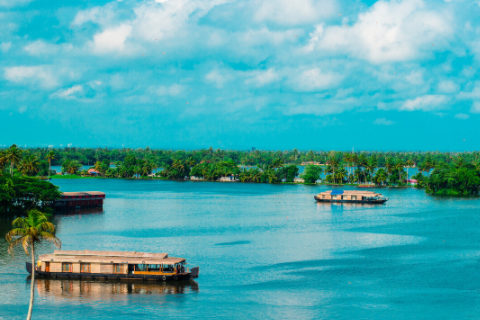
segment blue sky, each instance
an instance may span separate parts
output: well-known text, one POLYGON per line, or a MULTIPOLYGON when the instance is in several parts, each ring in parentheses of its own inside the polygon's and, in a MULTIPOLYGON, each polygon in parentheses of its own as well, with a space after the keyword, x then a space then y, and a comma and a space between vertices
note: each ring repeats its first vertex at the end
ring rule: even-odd
POLYGON ((198 148, 202 147, 279 149, 378 150, 477 150, 480 143, 480 82, 479 78, 480 38, 480 1, 419 1, 258 0, 248 1, 222 0, 78 1, 0 0, 0 146, 15 143, 28 146, 55 145, 131 147, 198 148))

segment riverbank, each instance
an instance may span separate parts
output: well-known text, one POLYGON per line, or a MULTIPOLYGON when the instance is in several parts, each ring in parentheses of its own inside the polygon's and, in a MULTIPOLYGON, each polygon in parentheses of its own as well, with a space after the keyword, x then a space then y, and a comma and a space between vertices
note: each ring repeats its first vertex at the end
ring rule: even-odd
MULTIPOLYGON (((357 184, 349 183, 345 184, 331 183, 322 183, 290 182, 275 182, 269 183, 257 182, 247 181, 249 182, 233 181, 225 181, 213 180, 199 179, 191 180, 187 179, 183 180, 175 179, 169 179, 165 177, 145 177, 133 178, 129 177, 125 178, 111 177, 106 177, 96 176, 86 177, 74 175, 56 175, 51 177, 52 180, 57 179, 63 180, 84 179, 109 179, 116 180, 114 179, 123 180, 162 180, 182 182, 186 182, 190 181, 195 182, 205 182, 228 183, 235 183, 262 184, 287 185, 295 185, 326 186, 345 187, 349 186, 354 187, 358 187, 363 184, 357 184)), ((393 186, 379 185, 371 185, 367 187, 361 187, 366 189, 375 188, 417 188, 411 185, 403 186, 399 186, 391 185, 393 186)))

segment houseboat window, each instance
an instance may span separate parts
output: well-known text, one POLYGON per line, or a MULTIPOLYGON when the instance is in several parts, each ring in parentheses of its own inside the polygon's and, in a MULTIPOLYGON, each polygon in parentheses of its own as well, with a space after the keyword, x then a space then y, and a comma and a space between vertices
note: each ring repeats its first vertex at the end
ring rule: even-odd
POLYGON ((157 272, 161 271, 160 270, 161 265, 153 264, 149 265, 148 266, 148 271, 157 272))
POLYGON ((62 266, 62 272, 72 272, 72 264, 70 263, 63 263, 62 266))
POLYGON ((90 273, 91 271, 91 264, 89 263, 81 263, 80 270, 80 272, 85 273, 90 273))
POLYGON ((351 199, 353 200, 357 200, 357 196, 352 196, 351 199))
POLYGON ((173 273, 174 271, 174 267, 171 265, 163 265, 163 272, 168 273, 173 273))
POLYGON ((120 264, 114 264, 114 273, 123 273, 122 269, 122 265, 120 264))
POLYGON ((138 264, 137 266, 136 264, 135 270, 138 271, 147 271, 147 265, 145 264, 138 264))
POLYGON ((325 199, 325 195, 322 195, 322 199, 325 199))
POLYGON ((337 199, 337 197, 338 196, 334 195, 333 194, 332 199, 337 199))

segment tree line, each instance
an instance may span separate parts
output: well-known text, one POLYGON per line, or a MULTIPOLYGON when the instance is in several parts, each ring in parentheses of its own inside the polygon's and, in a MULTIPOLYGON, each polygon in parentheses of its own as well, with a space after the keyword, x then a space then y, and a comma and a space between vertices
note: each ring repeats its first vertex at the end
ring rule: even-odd
POLYGON ((129 178, 155 175, 170 179, 184 179, 192 177, 212 181, 231 178, 243 182, 270 183, 293 182, 296 177, 304 179, 306 183, 314 183, 318 181, 335 184, 373 184, 381 186, 405 186, 410 178, 418 180, 420 186, 432 193, 447 193, 474 194, 478 188, 475 184, 476 179, 470 178, 468 188, 454 182, 464 178, 461 170, 467 170, 469 176, 476 176, 480 167, 479 152, 395 152, 363 151, 357 152, 298 150, 271 151, 267 150, 223 150, 214 148, 195 150, 171 150, 144 148, 135 149, 83 148, 31 148, 21 149, 14 145, 7 149, 0 150, 0 169, 12 175, 14 170, 28 176, 44 174, 46 167, 47 175, 51 174, 51 165, 61 165, 61 171, 69 174, 88 175, 87 170, 82 170, 82 165, 90 166, 103 177, 129 178), (306 165, 304 173, 299 175, 298 165, 306 165), (416 168, 417 174, 411 177, 408 171, 412 168, 416 168), (445 191, 445 190, 464 188, 459 191, 445 191))

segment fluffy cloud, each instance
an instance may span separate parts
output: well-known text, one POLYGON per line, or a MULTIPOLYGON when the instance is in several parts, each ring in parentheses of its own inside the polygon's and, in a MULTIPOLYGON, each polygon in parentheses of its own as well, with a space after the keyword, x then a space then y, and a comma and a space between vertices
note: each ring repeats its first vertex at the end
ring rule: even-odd
POLYGON ((186 87, 183 85, 177 84, 173 84, 169 86, 160 86, 156 91, 157 94, 163 96, 177 96, 183 92, 187 91, 186 90, 186 87))
POLYGON ((0 7, 14 7, 27 5, 29 3, 33 1, 34 0, 0 0, 0 7))
POLYGON ((265 21, 283 25, 298 25, 314 23, 320 19, 330 16, 335 12, 337 6, 333 0, 298 0, 294 1, 286 0, 261 0, 254 3, 255 10, 254 17, 255 20, 261 22, 265 21))
POLYGON ((419 97, 409 100, 407 100, 399 110, 410 111, 415 111, 419 110, 424 111, 433 111, 445 108, 445 104, 447 100, 446 96, 440 95, 427 95, 419 97))
POLYGON ((457 91, 458 91, 458 85, 453 82, 454 81, 448 80, 447 80, 440 82, 438 85, 438 90, 443 93, 453 93, 457 91))
POLYGON ((54 87, 58 85, 58 79, 56 75, 53 71, 51 67, 47 66, 17 66, 15 67, 8 67, 4 69, 4 77, 9 81, 20 84, 35 84, 41 87, 46 88, 50 88, 54 87))
POLYGON ((384 118, 379 118, 377 119, 373 122, 373 123, 377 125, 384 125, 389 126, 394 124, 394 122, 390 120, 388 120, 384 118))
POLYGON ((121 52, 125 50, 125 45, 127 38, 130 36, 132 29, 131 25, 123 24, 113 28, 107 29, 95 35, 93 40, 92 47, 94 51, 98 53, 121 52))
POLYGON ((261 87, 266 85, 280 80, 280 75, 273 69, 268 69, 270 70, 262 71, 256 71, 248 73, 247 77, 248 76, 247 80, 245 80, 245 84, 257 86, 255 87, 261 87))
MULTIPOLYGON (((25 46, 24 49, 26 51, 31 55, 37 56, 42 55, 50 55, 55 54, 60 50, 60 46, 48 43, 42 40, 37 40, 25 46)), ((68 47, 70 50, 72 47, 71 45, 67 45, 64 47, 68 47)))
POLYGON ((471 113, 479 114, 480 112, 480 103, 479 101, 475 101, 472 105, 471 109, 470 110, 471 113))
POLYGON ((80 85, 76 85, 72 87, 67 89, 57 91, 57 92, 52 95, 52 97, 56 97, 64 99, 72 99, 76 98, 75 94, 83 91, 83 87, 80 85))
POLYGON ((310 43, 306 46, 307 51, 317 50, 324 51, 337 52, 368 60, 374 63, 380 63, 392 61, 404 61, 418 58, 429 54, 437 48, 443 48, 447 45, 452 32, 449 21, 449 17, 443 13, 427 8, 424 2, 420 0, 409 0, 397 1, 393 0, 389 2, 383 1, 376 2, 369 11, 359 14, 356 22, 350 26, 324 26, 324 24, 317 25, 316 30, 310 34, 310 43))
POLYGON ((465 120, 469 118, 469 115, 461 113, 457 114, 456 113, 455 118, 462 120, 465 120))
POLYGON ((334 86, 340 81, 342 77, 337 74, 329 72, 323 72, 318 68, 312 68, 300 72, 292 78, 290 82, 292 87, 296 89, 296 91, 305 92, 320 91, 334 86))
POLYGON ((11 42, 4 42, 0 43, 0 51, 4 52, 8 52, 10 50, 11 46, 11 42))

